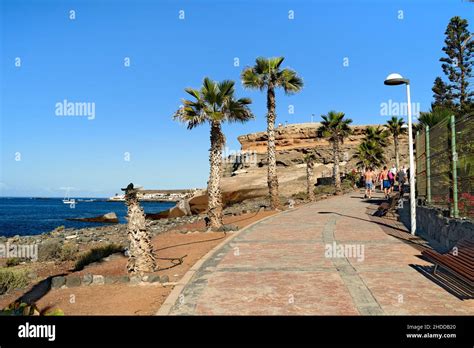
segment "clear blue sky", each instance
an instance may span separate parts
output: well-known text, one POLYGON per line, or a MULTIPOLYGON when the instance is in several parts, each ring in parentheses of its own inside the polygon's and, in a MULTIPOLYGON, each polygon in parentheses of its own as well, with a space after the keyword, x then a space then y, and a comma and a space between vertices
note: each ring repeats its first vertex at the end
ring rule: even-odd
POLYGON ((442 74, 440 63, 445 29, 451 17, 457 15, 469 20, 473 32, 474 4, 463 0, 444 1, 277 1, 272 0, 226 1, 209 0, 173 1, 83 1, 1 0, 1 171, 0 186, 2 196, 62 196, 61 187, 74 187, 74 196, 105 196, 113 194, 130 182, 153 188, 205 187, 208 174, 209 130, 207 126, 190 131, 170 118, 178 107, 185 87, 199 87, 204 76, 216 79, 233 79, 237 81, 237 95, 252 97, 255 120, 244 125, 233 125, 224 127, 230 149, 240 149, 236 136, 265 129, 265 95, 259 92, 243 90, 238 80, 242 68, 253 63, 256 56, 286 56, 284 65, 296 69, 305 81, 305 89, 295 97, 277 93, 277 122, 299 123, 310 121, 311 114, 319 116, 332 109, 345 112, 357 124, 384 123, 386 118, 380 115, 380 104, 389 100, 405 102, 404 87, 390 88, 382 85, 387 73, 397 71, 411 79, 413 102, 420 103, 422 111, 428 109, 432 98, 431 88, 435 77, 442 74), (55 104, 65 99, 74 102, 95 102, 96 118, 90 121, 85 117, 60 117, 55 115, 55 104), (124 57, 131 57, 131 67, 124 67, 124 57), (76 11, 76 20, 69 20, 69 10, 76 11), (179 19, 179 10, 185 10, 185 20, 179 19), (240 58, 240 67, 234 67, 234 57, 240 58), (130 162, 124 161, 124 152, 130 152, 130 162), (14 66, 16 57, 21 58, 21 67, 14 66), (294 115, 288 113, 288 105, 294 105, 294 115), (342 65, 345 57, 349 58, 349 67, 342 65), (288 19, 290 9, 294 12, 294 20, 288 19), (15 161, 15 153, 20 153, 21 161, 15 161))

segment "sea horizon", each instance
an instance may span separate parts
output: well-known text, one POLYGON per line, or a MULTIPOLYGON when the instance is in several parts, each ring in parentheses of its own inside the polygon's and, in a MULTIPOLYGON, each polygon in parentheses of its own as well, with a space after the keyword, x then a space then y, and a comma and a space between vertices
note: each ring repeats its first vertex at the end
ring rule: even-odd
MULTIPOLYGON (((32 235, 36 235, 50 232, 56 228, 62 226, 76 229, 105 226, 111 224, 105 223, 71 221, 66 219, 77 218, 94 217, 113 212, 117 215, 120 224, 126 223, 127 207, 123 201, 108 201, 106 197, 73 197, 76 201, 74 206, 63 203, 64 197, 0 197, 0 236, 6 237, 32 235)), ((175 205, 176 202, 150 201, 142 201, 141 204, 146 213, 157 213, 168 209, 175 205)))

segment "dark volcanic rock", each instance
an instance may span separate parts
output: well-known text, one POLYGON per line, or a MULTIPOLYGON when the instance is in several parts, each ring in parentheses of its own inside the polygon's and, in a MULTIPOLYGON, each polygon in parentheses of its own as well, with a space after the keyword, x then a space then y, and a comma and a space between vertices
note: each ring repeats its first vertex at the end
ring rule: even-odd
POLYGON ((119 221, 116 214, 113 212, 111 212, 104 215, 95 217, 83 218, 68 218, 67 220, 73 221, 92 222, 114 223, 118 223, 119 221))

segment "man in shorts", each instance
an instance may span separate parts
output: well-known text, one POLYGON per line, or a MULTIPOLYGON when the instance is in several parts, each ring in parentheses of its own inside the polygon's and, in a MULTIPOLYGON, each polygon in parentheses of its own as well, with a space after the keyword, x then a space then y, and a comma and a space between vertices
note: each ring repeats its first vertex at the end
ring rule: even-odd
POLYGON ((385 167, 384 165, 382 172, 380 174, 380 179, 382 183, 383 190, 385 198, 388 199, 391 186, 391 184, 389 178, 389 172, 386 165, 385 167))
POLYGON ((372 168, 370 167, 368 168, 367 168, 364 174, 365 184, 365 189, 366 187, 364 198, 368 198, 371 199, 372 192, 374 187, 373 185, 374 173, 372 168))

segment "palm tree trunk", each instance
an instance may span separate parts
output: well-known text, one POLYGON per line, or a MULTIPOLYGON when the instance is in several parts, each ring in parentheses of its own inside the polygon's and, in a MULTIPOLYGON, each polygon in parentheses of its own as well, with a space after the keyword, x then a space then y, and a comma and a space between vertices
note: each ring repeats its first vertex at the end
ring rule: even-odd
POLYGON ((278 185, 278 181, 276 163, 276 159, 275 136, 274 131, 276 115, 275 112, 275 93, 273 85, 270 84, 268 88, 267 95, 267 107, 268 111, 267 118, 267 144, 268 166, 268 177, 267 181, 269 190, 270 200, 270 205, 272 209, 280 209, 280 205, 278 185))
POLYGON ((307 168, 307 191, 308 199, 311 201, 315 200, 314 199, 314 172, 313 174, 314 163, 312 160, 308 160, 306 170, 307 168))
POLYGON ((153 252, 153 248, 151 242, 151 236, 146 227, 145 222, 145 215, 143 209, 140 207, 137 196, 137 190, 132 188, 131 190, 127 190, 125 197, 128 210, 127 218, 128 222, 127 227, 127 232, 130 243, 129 250, 129 257, 127 265, 128 272, 133 274, 137 273, 141 275, 145 273, 150 273, 155 271, 156 265, 156 261, 153 252))
POLYGON ((333 143, 334 161, 333 173, 334 179, 336 195, 341 193, 341 182, 339 172, 339 141, 336 139, 333 143))
POLYGON ((222 160, 222 146, 224 142, 224 136, 221 130, 221 126, 219 122, 211 122, 211 133, 210 137, 211 145, 209 161, 210 161, 210 172, 207 191, 208 195, 208 216, 209 220, 208 227, 214 230, 221 228, 223 226, 222 197, 220 187, 220 183, 222 160))
POLYGON ((394 136, 394 144, 395 154, 396 162, 397 172, 400 168, 399 157, 398 140, 398 137, 396 136, 394 136))

